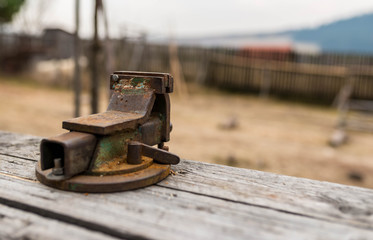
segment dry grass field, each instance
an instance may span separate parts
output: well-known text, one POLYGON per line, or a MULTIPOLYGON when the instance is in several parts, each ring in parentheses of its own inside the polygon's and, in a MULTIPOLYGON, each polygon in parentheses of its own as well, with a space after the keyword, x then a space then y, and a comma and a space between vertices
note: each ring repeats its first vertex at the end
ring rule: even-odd
MULTIPOLYGON (((336 111, 329 108, 281 101, 274 99, 263 100, 253 96, 234 95, 190 86, 190 95, 184 98, 172 96, 172 114, 171 119, 174 127, 171 135, 170 150, 185 159, 189 159, 273 172, 283 174, 373 188, 373 135, 359 132, 349 132, 350 139, 349 143, 336 149, 328 146, 327 142, 333 130, 337 115, 336 111), (226 128, 230 124, 235 126, 232 128, 226 128)), ((46 137, 65 132, 61 127, 62 120, 71 118, 73 113, 73 96, 71 91, 49 88, 9 79, 0 78, 0 130, 30 134, 46 137)), ((89 113, 89 96, 85 93, 82 98, 84 115, 89 113)), ((107 97, 102 97, 101 108, 103 112, 107 104, 107 97)))

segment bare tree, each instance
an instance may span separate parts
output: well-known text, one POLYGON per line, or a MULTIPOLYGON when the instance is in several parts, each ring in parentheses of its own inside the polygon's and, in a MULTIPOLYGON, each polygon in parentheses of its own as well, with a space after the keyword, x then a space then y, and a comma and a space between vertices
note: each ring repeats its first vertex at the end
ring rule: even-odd
POLYGON ((45 17, 45 13, 47 13, 47 11, 51 4, 53 4, 53 1, 47 0, 34 0, 32 1, 26 1, 25 5, 22 8, 20 12, 14 22, 16 28, 18 28, 22 33, 29 34, 38 34, 44 27, 42 26, 45 17))

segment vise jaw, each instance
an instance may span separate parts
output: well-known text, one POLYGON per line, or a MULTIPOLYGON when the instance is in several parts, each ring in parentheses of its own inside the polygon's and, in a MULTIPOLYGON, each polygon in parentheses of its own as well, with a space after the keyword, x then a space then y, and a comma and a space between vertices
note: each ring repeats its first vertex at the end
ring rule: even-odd
POLYGON ((169 152, 164 143, 169 141, 172 128, 170 121, 170 99, 168 94, 173 91, 173 79, 171 75, 162 73, 118 71, 113 73, 110 77, 110 85, 111 97, 108 107, 105 112, 63 121, 62 127, 70 132, 54 137, 43 139, 40 146, 41 158, 36 168, 36 176, 40 182, 49 186, 65 190, 84 192, 110 192, 127 190, 147 186, 159 182, 170 174, 170 164, 176 164, 180 161, 179 157, 169 152))

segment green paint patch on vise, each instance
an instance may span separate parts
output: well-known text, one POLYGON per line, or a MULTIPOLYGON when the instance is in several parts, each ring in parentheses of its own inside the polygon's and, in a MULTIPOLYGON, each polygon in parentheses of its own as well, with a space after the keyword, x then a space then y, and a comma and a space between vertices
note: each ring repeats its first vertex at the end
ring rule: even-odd
POLYGON ((136 77, 131 80, 131 85, 136 88, 146 88, 146 85, 147 87, 150 81, 148 78, 144 78, 136 77))
POLYGON ((99 140, 97 153, 93 163, 92 170, 97 169, 103 164, 109 163, 111 161, 115 158, 125 156, 127 155, 127 146, 129 140, 137 140, 138 136, 137 130, 132 132, 126 132, 118 134, 103 137, 99 140))

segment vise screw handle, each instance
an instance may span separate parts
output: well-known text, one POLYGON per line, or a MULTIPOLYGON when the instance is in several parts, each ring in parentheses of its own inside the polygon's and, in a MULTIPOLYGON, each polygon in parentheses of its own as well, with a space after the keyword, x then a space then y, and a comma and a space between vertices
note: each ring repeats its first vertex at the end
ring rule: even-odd
POLYGON ((152 158, 156 162, 164 164, 177 164, 180 162, 180 158, 176 155, 164 150, 157 148, 135 141, 132 141, 128 143, 127 161, 129 164, 140 164, 142 161, 141 157, 144 156, 152 158))

